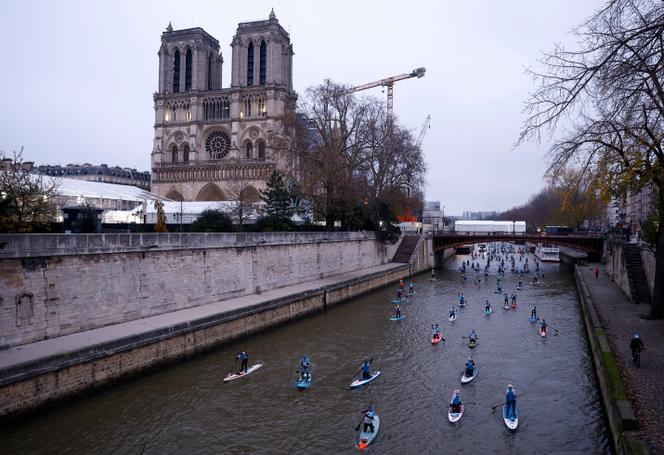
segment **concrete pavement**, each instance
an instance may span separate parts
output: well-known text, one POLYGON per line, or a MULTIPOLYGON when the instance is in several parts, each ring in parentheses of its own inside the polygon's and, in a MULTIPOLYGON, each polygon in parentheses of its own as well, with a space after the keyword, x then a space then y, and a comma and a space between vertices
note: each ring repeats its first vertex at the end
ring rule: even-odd
POLYGON ((635 412, 646 442, 651 453, 664 453, 664 381, 662 377, 664 370, 664 321, 645 320, 639 316, 650 312, 650 305, 632 303, 618 286, 610 280, 606 273, 600 273, 599 278, 595 278, 594 271, 596 264, 578 267, 583 276, 603 328, 619 367, 622 379, 635 412), (637 369, 632 363, 629 345, 631 338, 637 332, 643 340, 646 348, 641 357, 641 368, 637 369))

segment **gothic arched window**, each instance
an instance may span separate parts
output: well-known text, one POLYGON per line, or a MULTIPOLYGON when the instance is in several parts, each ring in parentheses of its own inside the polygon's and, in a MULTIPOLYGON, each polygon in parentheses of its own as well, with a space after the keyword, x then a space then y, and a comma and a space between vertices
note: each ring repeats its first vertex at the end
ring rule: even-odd
POLYGON ((251 159, 253 156, 253 146, 251 142, 247 142, 245 147, 246 151, 246 155, 245 155, 247 159, 251 159))
POLYGON ((253 43, 249 43, 247 57, 247 85, 250 86, 254 84, 254 47, 253 43))
POLYGON ((265 159, 265 143, 263 142, 259 142, 258 145, 258 159, 263 160, 265 159))
POLYGON ((173 92, 177 94, 180 90, 180 54, 179 50, 176 50, 174 56, 173 79, 173 92))
POLYGON ((183 160, 184 162, 188 162, 189 160, 189 155, 190 149, 188 145, 185 145, 183 149, 183 160))
POLYGON ((185 62, 185 90, 191 90, 192 86, 192 52, 189 48, 186 53, 185 62))
POLYGON ((178 150, 176 145, 173 145, 172 149, 171 158, 172 162, 174 163, 178 161, 178 150))
POLYGON ((260 45, 259 70, 259 85, 266 85, 266 54, 267 50, 265 41, 262 41, 260 45))

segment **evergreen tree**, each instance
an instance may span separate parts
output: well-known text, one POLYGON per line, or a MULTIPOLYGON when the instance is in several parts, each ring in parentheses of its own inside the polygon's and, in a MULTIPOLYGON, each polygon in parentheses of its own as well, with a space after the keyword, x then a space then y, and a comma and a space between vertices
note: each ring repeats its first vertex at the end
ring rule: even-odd
POLYGON ((192 232, 233 232, 233 223, 230 217, 225 213, 220 210, 209 208, 202 211, 196 220, 192 225, 192 232))
POLYGON ((266 203, 266 214, 269 218, 280 221, 289 220, 292 215, 292 209, 291 196, 283 177, 279 172, 275 170, 270 175, 266 183, 266 189, 261 191, 262 200, 266 203))

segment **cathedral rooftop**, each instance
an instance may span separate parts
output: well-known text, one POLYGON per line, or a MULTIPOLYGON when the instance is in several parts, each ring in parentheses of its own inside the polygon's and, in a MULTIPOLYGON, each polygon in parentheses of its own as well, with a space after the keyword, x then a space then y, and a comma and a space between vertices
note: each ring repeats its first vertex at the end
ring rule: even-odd
POLYGON ((186 36, 197 35, 201 36, 216 44, 218 46, 219 44, 218 40, 204 30, 203 28, 199 27, 190 28, 177 30, 173 30, 171 23, 169 21, 169 25, 166 30, 162 34, 162 40, 172 40, 181 39, 186 36))

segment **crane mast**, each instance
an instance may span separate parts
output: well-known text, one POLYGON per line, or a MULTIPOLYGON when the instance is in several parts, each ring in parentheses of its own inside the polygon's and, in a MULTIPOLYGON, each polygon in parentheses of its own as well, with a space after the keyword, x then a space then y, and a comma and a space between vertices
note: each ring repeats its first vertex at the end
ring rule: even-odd
POLYGON ((410 72, 395 76, 386 78, 376 81, 352 87, 349 89, 349 93, 352 93, 376 87, 387 87, 387 116, 389 121, 391 121, 393 117, 393 87, 395 82, 416 77, 418 78, 424 77, 426 70, 423 66, 410 72))
POLYGON ((421 146, 426 133, 427 129, 430 128, 430 124, 431 116, 429 115, 428 114, 423 124, 418 138, 416 144, 419 149, 421 146))

